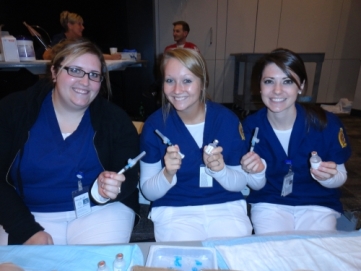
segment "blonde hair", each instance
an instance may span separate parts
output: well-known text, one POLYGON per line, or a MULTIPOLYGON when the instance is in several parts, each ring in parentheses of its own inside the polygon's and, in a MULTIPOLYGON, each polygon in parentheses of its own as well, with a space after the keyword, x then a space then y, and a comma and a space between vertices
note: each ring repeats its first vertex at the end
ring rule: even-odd
MULTIPOLYGON (((102 53, 98 47, 93 43, 83 38, 75 40, 68 39, 63 41, 59 43, 52 48, 52 55, 53 53, 52 61, 52 65, 57 75, 62 71, 64 67, 75 59, 85 54, 92 54, 96 56, 99 60, 101 64, 101 72, 104 77, 106 86, 106 90, 108 98, 108 100, 111 96, 111 89, 108 70, 106 64, 104 57, 102 53)), ((104 87, 103 83, 101 87, 104 87)))
MULTIPOLYGON (((201 88, 202 86, 201 93, 199 99, 204 104, 207 98, 206 90, 208 86, 209 82, 208 72, 207 70, 206 63, 204 59, 201 54, 196 51, 192 49, 182 48, 176 48, 176 49, 165 52, 162 59, 160 66, 163 82, 165 78, 165 66, 169 59, 173 58, 177 60, 196 76, 200 79, 201 83, 201 88)), ((162 108, 164 120, 168 116, 170 109, 171 105, 167 98, 162 90, 162 108)))
POLYGON ((79 15, 75 13, 71 13, 67 11, 62 11, 60 15, 60 23, 65 30, 66 31, 68 31, 68 23, 72 24, 79 23, 83 24, 83 18, 79 15))

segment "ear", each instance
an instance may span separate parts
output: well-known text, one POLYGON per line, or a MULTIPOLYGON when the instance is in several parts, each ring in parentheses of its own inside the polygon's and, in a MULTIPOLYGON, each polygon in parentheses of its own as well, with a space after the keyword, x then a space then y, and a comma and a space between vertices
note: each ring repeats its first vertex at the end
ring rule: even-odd
POLYGON ((300 86, 300 88, 298 92, 298 94, 301 94, 304 88, 305 83, 305 79, 300 86))
POLYGON ((56 72, 54 68, 54 65, 52 65, 50 70, 51 70, 52 79, 55 84, 56 81, 56 76, 57 78, 56 72))

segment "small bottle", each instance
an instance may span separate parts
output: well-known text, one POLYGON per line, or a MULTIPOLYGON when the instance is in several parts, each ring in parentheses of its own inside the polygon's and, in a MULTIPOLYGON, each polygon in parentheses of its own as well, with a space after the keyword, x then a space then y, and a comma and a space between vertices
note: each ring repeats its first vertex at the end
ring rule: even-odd
POLYGON ((219 142, 216 138, 213 142, 208 145, 207 144, 207 148, 205 150, 206 153, 210 155, 211 155, 212 150, 217 147, 217 146, 219 142))
POLYGON ((113 271, 125 271, 126 266, 125 265, 125 260, 123 259, 123 255, 122 253, 118 253, 115 258, 114 262, 113 263, 113 271))
POLYGON ((319 166, 322 161, 322 160, 318 155, 316 151, 312 151, 314 152, 311 152, 311 156, 310 160, 311 166, 313 169, 318 169, 319 166))
POLYGON ((107 266, 105 261, 101 261, 98 263, 98 267, 97 271, 109 271, 108 267, 107 266))

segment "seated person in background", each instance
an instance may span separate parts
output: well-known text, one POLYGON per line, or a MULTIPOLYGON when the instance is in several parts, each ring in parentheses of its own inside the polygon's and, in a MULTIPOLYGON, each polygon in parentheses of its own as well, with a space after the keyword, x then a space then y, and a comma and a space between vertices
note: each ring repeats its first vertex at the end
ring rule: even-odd
POLYGON ((274 232, 305 231, 329 231, 336 230, 336 220, 343 211, 338 188, 343 185, 347 178, 347 174, 344 164, 352 154, 342 123, 334 114, 325 111, 319 107, 302 106, 296 102, 298 96, 307 90, 307 75, 304 63, 300 57, 292 51, 280 48, 275 50, 261 58, 255 65, 253 75, 258 84, 262 99, 266 107, 247 117, 243 123, 246 138, 250 139, 256 127, 259 127, 258 137, 261 141, 255 145, 254 151, 267 162, 266 177, 267 181, 265 187, 260 190, 251 192, 247 200, 251 205, 251 218, 256 235, 274 232), (316 170, 311 168, 310 157, 312 151, 316 151, 323 161, 316 170))
POLYGON ((206 99, 206 89, 208 85, 208 76, 204 59, 195 50, 179 48, 165 52, 161 65, 163 80, 163 107, 150 116, 144 124, 141 136, 141 150, 148 154, 141 160, 141 189, 145 197, 152 201, 151 218, 154 223, 155 241, 180 241, 203 240, 213 238, 246 236, 252 234, 252 227, 247 214, 247 206, 241 191, 248 185, 254 189, 261 189, 265 183, 264 173, 265 165, 256 153, 247 153, 247 148, 241 124, 235 114, 221 105, 210 101, 206 99), (154 131, 158 130, 177 145, 167 145, 154 131), (209 153, 205 151, 214 140, 218 140, 220 144, 209 153))
POLYGON ((173 23, 174 28, 173 29, 173 33, 174 41, 177 43, 167 46, 164 51, 164 52, 177 48, 187 48, 195 50, 198 52, 200 52, 198 48, 195 44, 186 41, 186 39, 189 33, 190 29, 189 24, 184 21, 178 21, 173 23))
MULTIPOLYGON (((55 46, 57 44, 62 41, 66 39, 74 40, 82 38, 82 33, 84 29, 83 22, 83 18, 79 15, 75 13, 71 13, 67 11, 63 11, 60 15, 60 25, 64 28, 65 32, 55 35, 52 40, 51 47, 55 46)), ((121 60, 121 56, 120 52, 115 54, 103 54, 105 60, 121 60)), ((51 60, 53 55, 51 48, 43 52, 43 60, 51 60)))
POLYGON ((104 244, 129 242, 135 219, 135 213, 139 213, 138 194, 137 188, 139 167, 135 166, 124 174, 117 174, 129 158, 137 156, 139 152, 139 142, 136 130, 126 113, 121 109, 99 95, 102 83, 110 95, 110 82, 102 52, 92 42, 81 40, 73 41, 65 40, 54 47, 56 53, 52 61, 51 72, 53 83, 43 80, 24 92, 17 92, 4 98, 0 102, 0 223, 9 235, 8 244, 104 244))

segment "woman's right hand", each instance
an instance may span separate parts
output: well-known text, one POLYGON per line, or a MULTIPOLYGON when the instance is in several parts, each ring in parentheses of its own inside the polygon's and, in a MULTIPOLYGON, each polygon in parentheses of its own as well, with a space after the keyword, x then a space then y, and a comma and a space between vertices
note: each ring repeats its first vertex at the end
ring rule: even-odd
POLYGON ((50 234, 44 231, 39 231, 29 238, 24 244, 25 245, 54 245, 53 240, 50 234))
POLYGON ((165 155, 164 158, 165 165, 164 174, 168 181, 171 183, 173 177, 181 166, 182 160, 182 159, 179 153, 180 151, 178 145, 173 145, 175 146, 169 146, 165 155))

